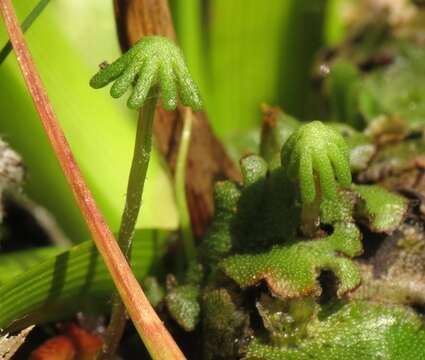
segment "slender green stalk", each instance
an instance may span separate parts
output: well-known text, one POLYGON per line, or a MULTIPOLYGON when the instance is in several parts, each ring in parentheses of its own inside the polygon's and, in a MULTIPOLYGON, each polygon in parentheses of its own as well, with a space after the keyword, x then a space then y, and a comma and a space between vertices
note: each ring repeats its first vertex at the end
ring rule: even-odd
POLYGON ((177 159, 175 177, 175 187, 176 203, 179 215, 181 232, 183 241, 185 254, 187 259, 187 264, 194 260, 196 256, 196 252, 190 217, 186 199, 186 173, 187 157, 190 143, 193 118, 193 114, 190 108, 185 109, 183 128, 181 136, 177 159))
POLYGON ((122 217, 118 240, 119 244, 126 256, 129 256, 129 253, 137 219, 140 210, 145 181, 151 154, 153 125, 154 118, 158 96, 158 88, 153 88, 150 92, 142 109, 140 115, 137 128, 133 158, 129 176, 127 191, 125 208, 122 217))
MULTIPOLYGON (((135 227, 141 206, 142 198, 146 176, 150 159, 152 144, 152 133, 154 117, 158 98, 158 90, 156 87, 150 90, 150 91, 140 114, 136 135, 135 145, 132 163, 129 176, 125 206, 122 217, 119 232, 118 241, 121 249, 128 260, 131 255, 132 242, 134 235, 135 227)), ((118 294, 119 293, 115 293, 112 298, 112 308, 111 319, 106 332, 104 346, 98 358, 103 359, 112 359, 119 345, 125 326, 127 318, 125 307, 118 294)))
MULTIPOLYGON (((202 109, 202 102, 199 91, 190 74, 181 51, 173 42, 166 38, 159 36, 145 36, 138 42, 125 54, 108 66, 101 68, 99 72, 92 77, 89 84, 96 89, 101 88, 114 81, 110 91, 112 97, 118 98, 124 95, 129 88, 133 86, 133 90, 127 102, 128 106, 133 109, 142 109, 136 143, 136 148, 128 186, 127 203, 122 220, 122 225, 119 236, 125 240, 120 242, 121 246, 127 245, 123 252, 129 253, 132 233, 140 206, 142 191, 139 186, 144 182, 150 155, 152 131, 156 103, 160 90, 162 99, 162 106, 167 111, 176 110, 178 99, 185 105, 197 110, 202 109)), ((119 343, 125 323, 125 313, 123 307, 114 299, 111 323, 108 329, 105 348, 102 356, 112 356, 119 343)))

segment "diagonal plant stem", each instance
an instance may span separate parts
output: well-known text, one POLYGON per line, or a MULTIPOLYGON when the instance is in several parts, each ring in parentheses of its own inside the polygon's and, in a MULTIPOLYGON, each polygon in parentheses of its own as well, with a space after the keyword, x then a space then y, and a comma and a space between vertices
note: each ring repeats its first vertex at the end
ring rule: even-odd
MULTIPOLYGON (((126 202, 121 221, 118 241, 121 249, 128 259, 131 257, 131 247, 136 223, 140 210, 145 181, 151 154, 152 144, 153 123, 158 99, 158 88, 153 88, 149 93, 145 103, 141 110, 137 128, 135 144, 132 163, 127 188, 126 202)), ((124 331, 125 325, 127 321, 125 307, 118 294, 114 294, 112 298, 112 309, 110 322, 106 332, 104 345, 97 359, 110 359, 114 358, 124 331)))
POLYGON ((125 255, 129 257, 136 223, 140 210, 145 181, 151 154, 152 146, 152 140, 153 124, 158 98, 158 89, 154 88, 149 93, 140 114, 138 122, 133 158, 129 176, 125 208, 122 216, 119 234, 119 244, 125 255))
POLYGON ((60 127, 27 47, 12 4, 11 0, 0 0, 0 10, 10 37, 14 49, 25 81, 34 102, 44 128, 55 153, 72 190, 98 249, 107 267, 132 320, 144 343, 153 359, 157 360, 186 359, 151 306, 139 284, 133 274, 127 261, 98 208, 84 180, 61 128, 60 127))

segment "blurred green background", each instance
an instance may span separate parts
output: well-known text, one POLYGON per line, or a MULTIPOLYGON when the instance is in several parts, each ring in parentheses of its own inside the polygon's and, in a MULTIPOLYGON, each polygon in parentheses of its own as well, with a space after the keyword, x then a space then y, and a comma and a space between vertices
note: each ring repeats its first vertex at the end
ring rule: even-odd
MULTIPOLYGON (((260 107, 262 103, 281 106, 286 111, 301 118, 308 118, 309 76, 315 52, 326 43, 338 41, 342 33, 338 8, 343 0, 269 0, 265 2, 256 0, 170 0, 179 41, 185 53, 191 69, 201 88, 213 128, 224 142, 252 137, 252 131, 258 128, 261 118, 260 107)), ((102 61, 111 61, 120 55, 115 29, 112 1, 98 0, 52 0, 26 33, 26 37, 45 86, 68 139, 85 176, 112 229, 117 230, 123 206, 134 138, 137 113, 127 109, 122 101, 111 100, 107 89, 95 91, 88 86, 88 81, 102 61)), ((88 238, 87 231, 42 130, 31 100, 21 78, 14 54, 10 54, 6 61, 0 65, 0 105, 3 115, 0 121, 0 134, 23 156, 27 169, 26 192, 35 200, 49 209, 72 240, 77 243, 88 238)), ((137 228, 175 229, 178 223, 170 177, 157 151, 150 166, 142 211, 137 228)), ((21 21, 25 18, 37 4, 39 0, 14 0, 21 21)), ((0 29, 0 45, 8 41, 3 25, 0 29)))

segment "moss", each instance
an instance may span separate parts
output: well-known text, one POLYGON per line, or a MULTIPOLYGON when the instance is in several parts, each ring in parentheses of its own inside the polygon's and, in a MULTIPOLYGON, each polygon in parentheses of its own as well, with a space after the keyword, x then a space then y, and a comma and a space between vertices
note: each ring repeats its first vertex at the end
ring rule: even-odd
POLYGON ((377 186, 353 185, 352 190, 339 189, 335 198, 325 197, 320 204, 320 223, 333 227, 330 235, 322 234, 314 239, 300 238, 296 236, 297 224, 300 224, 299 211, 295 194, 283 190, 289 185, 284 168, 279 168, 269 171, 266 162, 258 156, 251 155, 241 161, 244 182, 241 187, 231 183, 219 183, 216 190, 216 214, 212 225, 201 247, 204 259, 219 265, 220 269, 243 289, 257 285, 264 281, 274 294, 282 298, 291 298, 308 295, 317 296, 321 295, 321 288, 317 280, 320 271, 331 270, 339 280, 338 295, 342 295, 358 286, 361 280, 358 268, 350 259, 362 254, 361 234, 355 223, 355 219, 367 220, 372 230, 377 232, 390 231, 401 223, 407 208, 406 200, 377 186))
POLYGON ((406 199, 396 194, 390 192, 378 186, 357 185, 353 185, 353 190, 359 195, 361 200, 360 205, 355 209, 360 219, 366 219, 367 223, 374 232, 390 232, 396 229, 402 221, 407 211, 408 203, 406 199))
POLYGON ((267 331, 272 345, 279 346, 286 346, 295 344, 300 338, 304 338, 307 334, 307 324, 316 317, 319 307, 313 298, 308 297, 286 301, 282 301, 263 293, 256 305, 264 327, 267 331))
POLYGON ((240 305, 235 297, 235 294, 231 294, 226 288, 207 288, 204 293, 202 304, 204 311, 203 327, 204 335, 204 349, 205 359, 228 359, 238 357, 244 342, 248 343, 249 335, 248 331, 249 319, 248 314, 240 310, 240 305))
POLYGON ((201 311, 199 303, 200 289, 197 285, 188 284, 186 285, 177 286, 169 289, 165 298, 165 303, 170 314, 173 318, 184 330, 189 331, 194 330, 200 318, 200 311, 201 311))
POLYGON ((282 298, 291 298, 310 295, 318 296, 322 293, 317 278, 322 270, 332 270, 339 280, 338 294, 341 296, 348 291, 353 289, 361 282, 360 273, 356 265, 350 260, 339 255, 339 251, 344 249, 351 254, 358 254, 361 250, 360 233, 353 225, 345 228, 339 228, 330 236, 324 239, 317 239, 313 241, 300 241, 279 247, 275 247, 269 251, 258 255, 236 255, 223 260, 220 264, 226 274, 235 281, 243 288, 257 285, 262 281, 266 282, 273 294, 282 298), (353 246, 345 249, 347 243, 353 246))
POLYGON ((421 221, 410 219, 409 223, 402 224, 397 230, 390 234, 385 236, 380 247, 370 260, 368 266, 363 265, 362 273, 363 277, 361 286, 350 294, 350 298, 365 300, 380 301, 378 302, 413 306, 419 309, 423 309, 425 305, 425 236, 423 224, 421 221))
POLYGON ((425 74, 425 50, 421 47, 404 43, 394 45, 394 51, 395 56, 391 65, 382 68, 365 77, 362 83, 362 87, 359 96, 359 105, 360 111, 368 122, 372 122, 380 115, 386 115, 397 116, 408 121, 413 128, 421 126, 425 113, 424 89, 425 74))
POLYGON ((307 336, 299 339, 297 344, 290 346, 274 346, 263 340, 257 339, 250 344, 245 360, 305 360, 309 359, 322 360, 368 360, 372 359, 393 360, 397 359, 410 360, 417 360, 422 359, 425 352, 425 330, 419 317, 411 311, 399 306, 390 306, 367 302, 353 302, 344 304, 337 304, 332 308, 323 310, 315 321, 308 322, 307 331, 307 336))
POLYGON ((232 249, 232 221, 236 214, 241 192, 237 185, 229 181, 224 182, 219 182, 215 185, 214 196, 215 213, 213 221, 202 242, 199 253, 202 261, 210 267, 215 265, 220 260, 229 254, 232 249))
POLYGON ((147 297, 149 301, 153 307, 157 307, 163 300, 165 295, 165 290, 155 277, 149 276, 143 280, 143 288, 147 297))
MULTIPOLYGON (((363 253, 362 235, 357 222, 365 222, 372 232, 391 232, 403 222, 408 202, 402 197, 377 186, 365 185, 350 185, 348 158, 349 150, 344 139, 360 134, 351 128, 334 129, 317 122, 301 126, 289 138, 282 151, 282 165, 274 166, 258 155, 249 155, 240 160, 243 183, 237 184, 227 181, 217 183, 214 196, 215 212, 213 221, 200 247, 200 257, 206 276, 172 289, 169 296, 181 308, 168 310, 180 316, 184 313, 183 306, 199 306, 200 313, 196 312, 202 327, 205 359, 235 359, 243 356, 247 359, 312 359, 370 358, 375 351, 394 352, 407 351, 403 341, 414 343, 413 334, 423 334, 418 329, 419 320, 404 308, 361 302, 345 302, 349 294, 355 292, 362 280, 361 268, 355 258, 363 253), (302 235, 304 201, 312 198, 317 206, 317 231, 311 236, 302 235), (327 305, 319 305, 319 298, 324 292, 318 276, 324 271, 331 272, 337 280, 335 286, 336 296, 324 293, 330 299, 327 305), (318 166, 306 175, 300 156, 305 149, 299 143, 310 148, 309 160, 318 166), (315 189, 303 188, 310 194, 304 195, 296 183, 308 175, 315 189), (392 336, 402 349, 390 349, 386 339, 392 336), (320 182, 324 157, 331 168, 320 182), (339 155, 329 154, 336 149, 339 155), (194 282, 201 288, 192 288, 194 282)), ((194 316, 177 320, 188 331, 195 326, 194 316)), ((368 140, 359 136, 353 144, 366 144, 368 140)))
POLYGON ((340 281, 338 294, 341 295, 357 286, 360 281, 360 274, 356 266, 347 258, 343 256, 354 257, 362 253, 361 234, 355 225, 352 215, 354 196, 348 191, 341 190, 338 194, 336 200, 328 199, 322 202, 321 217, 323 224, 332 225, 334 229, 331 235, 312 240, 292 238, 286 240, 284 245, 275 246, 270 250, 244 255, 240 254, 229 257, 221 261, 220 265, 225 273, 243 288, 257 285, 264 280, 274 294, 283 298, 291 298, 308 295, 320 296, 321 290, 317 278, 322 270, 332 270, 340 281))

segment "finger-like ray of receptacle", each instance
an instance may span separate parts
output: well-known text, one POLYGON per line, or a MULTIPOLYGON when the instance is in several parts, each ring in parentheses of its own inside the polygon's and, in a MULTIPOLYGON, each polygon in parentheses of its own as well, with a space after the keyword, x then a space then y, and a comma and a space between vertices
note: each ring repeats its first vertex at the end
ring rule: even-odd
POLYGON ((346 142, 342 136, 335 131, 333 131, 330 136, 330 138, 329 140, 333 142, 336 145, 340 152, 342 152, 348 159, 349 154, 349 150, 346 142))
POLYGON ((123 56, 105 68, 100 70, 94 75, 90 81, 90 86, 96 89, 104 87, 112 81, 119 77, 128 65, 129 57, 123 56))
POLYGON ((313 157, 313 165, 315 170, 319 173, 319 177, 320 187, 324 197, 332 199, 336 199, 336 181, 334 175, 333 168, 329 159, 327 153, 314 152, 313 157))
POLYGON ((159 75, 163 105, 164 109, 168 111, 175 110, 177 105, 178 97, 177 91, 176 80, 171 63, 168 62, 161 64, 159 70, 159 75))
POLYGON ((316 196, 315 182, 314 177, 313 168, 313 164, 310 152, 306 152, 301 155, 298 172, 299 170, 300 185, 301 195, 304 203, 312 203, 316 196))
POLYGON ((348 159, 344 155, 335 144, 329 144, 328 151, 328 156, 330 160, 335 171, 335 175, 341 185, 345 187, 349 187, 352 180, 350 168, 348 159))
POLYGON ((146 63, 142 70, 139 74, 139 77, 137 81, 133 91, 127 103, 130 108, 137 109, 143 106, 144 103, 153 83, 154 83, 156 76, 158 76, 158 69, 159 63, 153 59, 149 59, 146 63))
POLYGON ((110 93, 112 97, 117 98, 121 97, 131 86, 136 78, 138 73, 144 73, 143 65, 144 65, 143 61, 137 61, 131 63, 124 71, 120 77, 115 81, 111 88, 110 93))
POLYGON ((179 61, 174 61, 174 71, 177 79, 177 83, 179 94, 180 99, 183 105, 191 107, 194 111, 202 109, 202 102, 199 90, 197 86, 194 82, 187 68, 184 63, 180 63, 179 61))

